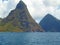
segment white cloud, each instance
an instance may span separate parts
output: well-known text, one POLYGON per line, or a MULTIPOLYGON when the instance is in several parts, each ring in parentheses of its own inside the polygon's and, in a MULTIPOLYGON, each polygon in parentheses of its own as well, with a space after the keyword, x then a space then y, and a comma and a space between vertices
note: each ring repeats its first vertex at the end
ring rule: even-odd
POLYGON ((0 1, 0 17, 4 16, 3 15, 3 10, 5 13, 6 9, 7 3, 6 5, 7 2, 2 3, 2 1, 0 1))
MULTIPOLYGON (((38 20, 40 20, 48 13, 49 13, 58 18, 59 20, 60 18, 60 0, 23 0, 27 6, 30 13, 33 18, 38 22, 40 21, 38 20)), ((2 2, 2 0, 0 0, 0 17, 4 17, 7 16, 10 11, 11 10, 15 8, 17 4, 20 0, 8 0, 8 2, 4 1, 6 2, 2 2)))
POLYGON ((51 13, 49 14, 53 14, 53 16, 57 17, 59 20, 60 18, 60 0, 45 0, 44 3, 46 7, 48 7, 49 12, 51 13), (51 7, 51 8, 50 9, 50 7, 51 7))
POLYGON ((44 3, 49 6, 56 6, 60 5, 60 0, 45 0, 44 3))

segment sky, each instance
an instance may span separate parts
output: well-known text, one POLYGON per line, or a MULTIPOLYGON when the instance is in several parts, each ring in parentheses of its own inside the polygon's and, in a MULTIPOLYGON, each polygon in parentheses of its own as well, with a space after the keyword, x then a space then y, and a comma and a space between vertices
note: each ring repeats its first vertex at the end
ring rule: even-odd
MULTIPOLYGON (((24 3, 28 6, 27 7, 30 13, 33 18, 34 19, 35 19, 38 24, 41 20, 42 20, 45 15, 49 13, 50 14, 51 14, 56 17, 56 18, 60 20, 60 0, 21 0, 25 2, 24 3)), ((0 0, 0 17, 4 18, 5 17, 9 15, 7 14, 9 14, 11 10, 15 9, 16 6, 20 0, 0 0)))

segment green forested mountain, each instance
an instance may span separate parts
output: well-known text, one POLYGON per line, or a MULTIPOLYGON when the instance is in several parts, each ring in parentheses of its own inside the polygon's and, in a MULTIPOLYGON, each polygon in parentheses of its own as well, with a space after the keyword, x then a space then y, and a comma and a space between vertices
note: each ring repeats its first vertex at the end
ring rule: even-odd
POLYGON ((45 31, 48 32, 60 32, 60 20, 59 20, 50 14, 47 14, 40 22, 40 24, 45 31))
POLYGON ((27 8, 27 7, 23 1, 20 1, 17 5, 15 9, 10 12, 8 16, 0 21, 0 32, 4 31, 5 32, 40 32, 44 31, 35 21, 31 16, 27 8))

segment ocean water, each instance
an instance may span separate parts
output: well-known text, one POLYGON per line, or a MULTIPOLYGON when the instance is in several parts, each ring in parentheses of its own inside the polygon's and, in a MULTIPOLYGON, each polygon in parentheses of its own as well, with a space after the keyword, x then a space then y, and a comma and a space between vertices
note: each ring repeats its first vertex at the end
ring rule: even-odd
POLYGON ((19 33, 13 32, 0 32, 0 45, 60 45, 60 33, 58 32, 17 32, 19 33))

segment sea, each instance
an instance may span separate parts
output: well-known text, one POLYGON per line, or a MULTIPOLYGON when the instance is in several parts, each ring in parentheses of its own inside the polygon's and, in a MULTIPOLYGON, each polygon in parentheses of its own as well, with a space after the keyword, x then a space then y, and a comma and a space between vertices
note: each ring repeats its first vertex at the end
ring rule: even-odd
POLYGON ((60 45, 60 32, 0 32, 0 45, 60 45))

